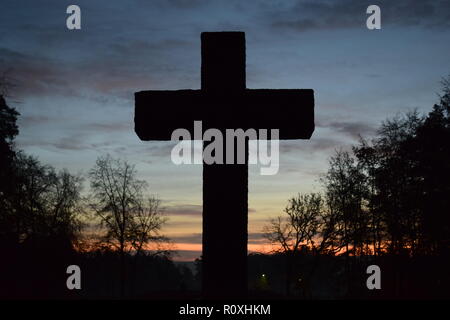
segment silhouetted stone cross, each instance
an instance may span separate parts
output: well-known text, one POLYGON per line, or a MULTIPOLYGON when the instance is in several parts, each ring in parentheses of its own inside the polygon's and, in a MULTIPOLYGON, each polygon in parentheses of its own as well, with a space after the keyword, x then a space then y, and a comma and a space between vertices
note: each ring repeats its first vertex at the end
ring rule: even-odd
MULTIPOLYGON (((279 129, 279 139, 309 139, 314 129, 314 94, 312 89, 286 90, 246 89, 245 60, 245 32, 206 32, 201 34, 201 90, 151 91, 143 91, 135 93, 135 131, 141 140, 170 140, 172 132, 178 128, 188 129, 193 136, 193 124, 195 120, 202 120, 203 129, 216 128, 225 133, 225 129, 279 129)), ((247 292, 247 237, 248 205, 248 161, 244 164, 203 164, 203 243, 202 287, 204 297, 244 297, 247 292)))

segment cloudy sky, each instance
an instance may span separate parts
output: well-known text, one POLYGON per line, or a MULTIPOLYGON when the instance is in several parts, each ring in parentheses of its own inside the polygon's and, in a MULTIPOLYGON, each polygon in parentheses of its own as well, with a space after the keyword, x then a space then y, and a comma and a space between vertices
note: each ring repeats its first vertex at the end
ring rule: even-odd
POLYGON ((450 73, 450 1, 366 1, 362 0, 316 1, 161 0, 97 1, 44 1, 2 0, 0 4, 0 71, 5 73, 17 83, 8 102, 21 112, 18 146, 57 168, 67 168, 74 173, 86 173, 99 155, 108 153, 136 164, 140 176, 149 183, 151 192, 163 199, 170 220, 164 232, 174 240, 180 252, 178 259, 193 259, 201 254, 201 165, 175 166, 170 160, 171 142, 140 142, 133 130, 134 92, 149 89, 196 89, 200 87, 200 33, 204 31, 245 31, 247 47, 247 88, 311 88, 315 90, 316 106, 316 129, 311 140, 281 142, 280 171, 276 176, 260 176, 258 167, 251 167, 249 177, 249 250, 269 250, 260 237, 261 229, 268 219, 281 213, 289 197, 301 192, 320 191, 319 175, 326 171, 328 158, 336 148, 347 148, 357 141, 358 134, 369 138, 382 120, 415 108, 426 113, 436 101, 440 79, 450 73), (66 7, 75 3, 81 7, 81 30, 71 31, 66 28, 66 7), (366 27, 366 8, 371 4, 380 5, 382 29, 370 31, 366 27))

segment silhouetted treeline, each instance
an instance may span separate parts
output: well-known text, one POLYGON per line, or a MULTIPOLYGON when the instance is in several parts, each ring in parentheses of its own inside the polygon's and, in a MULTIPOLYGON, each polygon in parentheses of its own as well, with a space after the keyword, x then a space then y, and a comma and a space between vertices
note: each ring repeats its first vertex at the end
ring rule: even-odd
POLYGON ((56 297, 65 292, 64 288, 60 285, 65 283, 65 271, 74 252, 72 243, 79 233, 81 226, 81 222, 79 214, 81 178, 73 175, 64 170, 58 172, 50 166, 43 165, 35 158, 17 150, 14 146, 14 138, 19 132, 16 122, 19 114, 16 110, 8 106, 3 96, 0 96, 0 146, 2 150, 0 154, 1 169, 0 190, 0 253, 2 262, 0 269, 0 296, 7 298, 22 297, 33 298, 56 297))
POLYGON ((264 229, 265 237, 279 248, 285 259, 282 271, 285 284, 283 293, 290 297, 298 286, 299 273, 301 274, 303 292, 315 282, 325 256, 339 257, 332 261, 343 261, 342 269, 335 272, 332 282, 341 281, 335 296, 339 296, 338 291, 345 292, 345 297, 361 297, 361 287, 365 290, 365 267, 371 264, 383 265, 383 274, 392 281, 383 281, 391 289, 383 291, 384 297, 415 297, 450 296, 447 289, 450 284, 450 278, 446 271, 450 265, 450 76, 443 81, 443 91, 438 102, 426 116, 422 116, 416 111, 384 121, 371 141, 363 139, 349 151, 339 150, 329 159, 329 169, 321 179, 325 193, 301 194, 290 199, 283 215, 271 221, 264 229), (298 266, 307 261, 305 270, 298 266))
POLYGON ((110 299, 125 298, 129 299, 133 298, 142 299, 165 299, 198 295, 199 285, 195 280, 193 272, 188 268, 182 265, 178 265, 164 255, 147 255, 143 254, 137 259, 135 255, 127 254, 124 257, 124 263, 125 287, 122 288, 121 278, 118 276, 122 271, 121 256, 113 251, 92 251, 94 252, 79 253, 74 257, 74 261, 79 265, 83 273, 82 282, 82 290, 72 292, 70 297, 74 298, 95 299, 110 299))
POLYGON ((448 299, 450 296, 448 292, 449 277, 447 273, 449 265, 442 264, 442 259, 435 256, 408 257, 395 255, 369 256, 352 256, 348 257, 340 255, 315 255, 311 252, 302 251, 293 265, 294 275, 288 276, 286 272, 287 255, 282 253, 272 254, 250 254, 248 262, 249 268, 248 272, 250 297, 277 299, 405 299, 448 299), (381 290, 368 290, 366 283, 368 276, 366 267, 375 264, 381 268, 381 290), (289 296, 286 295, 286 280, 289 276, 291 284, 289 296), (351 272, 351 282, 349 283, 348 272, 351 272), (311 268, 315 268, 315 272, 311 274, 311 268))
POLYGON ((356 255, 372 254, 376 255, 393 254, 410 256, 433 255, 449 257, 450 251, 450 106, 450 77, 443 82, 444 88, 440 101, 427 116, 421 116, 416 112, 411 112, 406 115, 385 121, 378 130, 376 137, 369 141, 362 139, 359 144, 353 147, 352 152, 339 151, 330 159, 330 167, 323 179, 328 210, 336 217, 336 224, 340 231, 337 235, 336 244, 343 248, 345 253, 356 255))
POLYGON ((65 170, 56 171, 52 166, 43 164, 36 158, 15 148, 14 139, 19 131, 16 123, 19 112, 8 106, 3 96, 0 96, 0 166, 0 256, 2 260, 0 267, 0 298, 65 298, 81 296, 86 298, 103 297, 109 298, 134 296, 158 290, 188 289, 193 286, 190 271, 176 267, 170 259, 171 247, 167 245, 168 239, 159 233, 166 220, 158 198, 145 195, 147 183, 138 179, 133 165, 109 156, 100 157, 88 175, 91 185, 89 196, 85 197, 81 195, 83 179, 80 175, 74 175, 65 170), (83 274, 82 279, 85 287, 81 292, 69 291, 66 285, 67 267, 79 263, 83 274), (101 289, 103 284, 112 290, 101 289))

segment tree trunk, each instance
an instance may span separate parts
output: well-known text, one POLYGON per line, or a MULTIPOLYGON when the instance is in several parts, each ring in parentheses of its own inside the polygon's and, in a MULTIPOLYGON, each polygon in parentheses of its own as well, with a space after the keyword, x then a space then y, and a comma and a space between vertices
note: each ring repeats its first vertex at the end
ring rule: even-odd
POLYGON ((120 253, 120 298, 124 298, 125 296, 125 261, 124 248, 123 244, 121 244, 120 253))

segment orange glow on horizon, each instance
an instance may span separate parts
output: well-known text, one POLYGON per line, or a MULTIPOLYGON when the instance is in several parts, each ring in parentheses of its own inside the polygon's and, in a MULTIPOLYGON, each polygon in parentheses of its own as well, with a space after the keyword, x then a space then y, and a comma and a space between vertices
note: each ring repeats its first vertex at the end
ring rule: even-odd
MULTIPOLYGON (((202 244, 196 243, 174 243, 175 250, 199 251, 202 251, 202 244)), ((248 251, 254 252, 269 253, 271 250, 272 246, 269 244, 248 244, 247 247, 248 251)))

